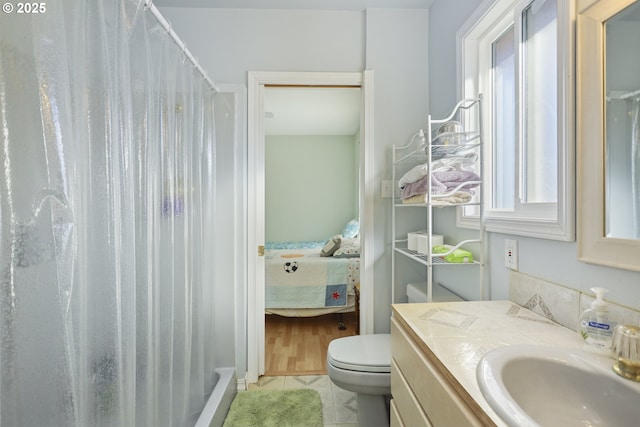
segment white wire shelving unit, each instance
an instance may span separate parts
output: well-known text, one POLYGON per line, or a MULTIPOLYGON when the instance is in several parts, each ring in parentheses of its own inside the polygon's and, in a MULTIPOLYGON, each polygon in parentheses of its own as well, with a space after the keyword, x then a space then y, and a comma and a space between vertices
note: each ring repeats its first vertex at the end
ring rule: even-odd
POLYGON ((434 197, 429 190, 426 194, 424 203, 403 203, 400 197, 401 189, 397 186, 400 173, 418 165, 429 165, 428 182, 427 188, 431 189, 432 179, 431 166, 435 160, 445 159, 467 153, 473 153, 477 155, 473 168, 479 176, 483 177, 482 164, 482 95, 475 98, 463 99, 455 106, 450 115, 442 119, 434 119, 429 115, 426 130, 420 130, 407 145, 394 145, 392 151, 392 179, 394 188, 392 205, 392 302, 396 304, 397 273, 397 256, 405 257, 426 266, 427 301, 431 303, 433 292, 433 269, 442 267, 449 268, 464 268, 473 267, 478 268, 478 283, 481 299, 485 299, 484 267, 485 257, 484 249, 485 233, 483 222, 483 182, 479 181, 469 181, 463 182, 445 194, 434 197), (450 248, 444 253, 433 253, 431 249, 425 254, 408 248, 408 232, 399 232, 399 212, 406 209, 424 209, 426 217, 426 235, 428 248, 433 248, 434 223, 432 210, 441 208, 450 209, 460 209, 472 206, 478 219, 478 237, 460 241, 454 244, 449 243, 450 248), (438 198, 447 197, 470 185, 476 185, 472 199, 466 203, 442 205, 437 202, 438 198), (461 247, 466 249, 475 245, 474 260, 468 263, 453 263, 447 261, 443 258, 461 247), (463 128, 460 132, 437 132, 438 128, 444 124, 453 121, 459 122, 463 128))

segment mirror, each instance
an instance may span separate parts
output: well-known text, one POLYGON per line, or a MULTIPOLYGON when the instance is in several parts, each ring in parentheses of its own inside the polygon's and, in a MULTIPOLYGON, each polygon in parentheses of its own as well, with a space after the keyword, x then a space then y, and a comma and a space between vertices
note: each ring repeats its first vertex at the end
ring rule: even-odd
POLYGON ((640 51, 637 44, 640 39, 640 0, 578 0, 577 35, 577 107, 578 191, 578 255, 580 260, 621 268, 640 271, 640 112, 640 51))
POLYGON ((640 36, 640 2, 629 6, 606 21, 604 25, 605 49, 605 93, 606 97, 605 112, 605 235, 610 238, 633 239, 640 239, 640 73, 640 51, 637 46, 640 36))

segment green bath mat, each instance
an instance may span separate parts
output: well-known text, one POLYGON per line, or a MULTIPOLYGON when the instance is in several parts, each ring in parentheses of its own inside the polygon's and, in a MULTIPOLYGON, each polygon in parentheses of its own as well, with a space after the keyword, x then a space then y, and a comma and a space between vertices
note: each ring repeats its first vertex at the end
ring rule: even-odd
POLYGON ((290 390, 258 390, 244 391, 237 394, 232 403, 224 423, 223 427, 323 427, 321 399, 317 391, 309 389, 292 389, 290 390))

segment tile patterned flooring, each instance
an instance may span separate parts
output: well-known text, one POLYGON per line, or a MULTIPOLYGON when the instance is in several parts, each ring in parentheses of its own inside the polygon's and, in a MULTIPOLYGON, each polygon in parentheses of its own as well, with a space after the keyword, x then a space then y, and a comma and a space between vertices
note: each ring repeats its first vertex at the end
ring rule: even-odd
POLYGON ((333 384, 327 375, 307 375, 303 376, 266 376, 260 377, 257 384, 249 384, 249 390, 258 389, 313 389, 319 392, 322 402, 324 427, 359 427, 358 416, 358 407, 355 393, 343 389, 333 384))

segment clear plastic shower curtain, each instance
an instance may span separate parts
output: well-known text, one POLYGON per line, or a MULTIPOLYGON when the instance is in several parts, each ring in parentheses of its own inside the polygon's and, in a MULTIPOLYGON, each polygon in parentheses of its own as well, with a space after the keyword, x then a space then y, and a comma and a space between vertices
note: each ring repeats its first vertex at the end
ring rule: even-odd
POLYGON ((212 270, 214 194, 214 148, 213 93, 140 0, 63 0, 46 2, 46 11, 39 14, 0 13, 0 426, 172 426, 193 425, 215 383, 212 270))

